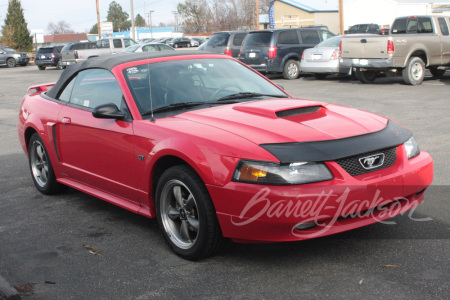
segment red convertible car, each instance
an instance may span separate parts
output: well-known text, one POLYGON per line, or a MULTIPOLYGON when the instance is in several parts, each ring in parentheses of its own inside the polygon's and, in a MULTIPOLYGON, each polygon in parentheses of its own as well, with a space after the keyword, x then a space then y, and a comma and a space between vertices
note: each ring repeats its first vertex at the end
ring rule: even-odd
POLYGON ((40 193, 51 194, 60 191, 62 186, 69 186, 150 218, 156 217, 163 235, 174 252, 187 259, 198 259, 214 254, 226 239, 242 242, 266 242, 303 240, 337 233, 382 221, 410 210, 423 202, 425 189, 432 183, 433 163, 429 154, 419 149, 410 131, 395 122, 371 113, 336 105, 293 98, 283 89, 255 71, 230 57, 197 51, 124 55, 94 58, 66 69, 56 83, 31 86, 21 105, 18 127, 19 139, 28 158, 33 181, 40 193))

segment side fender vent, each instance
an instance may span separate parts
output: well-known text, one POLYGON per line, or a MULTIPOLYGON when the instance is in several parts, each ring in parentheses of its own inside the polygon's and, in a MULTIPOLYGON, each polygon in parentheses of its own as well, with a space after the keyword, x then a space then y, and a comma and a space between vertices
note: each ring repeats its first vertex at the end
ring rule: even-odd
POLYGON ((280 118, 284 118, 289 117, 301 115, 312 113, 314 113, 320 110, 323 106, 319 106, 312 106, 296 108, 287 110, 281 111, 276 112, 276 116, 280 118))

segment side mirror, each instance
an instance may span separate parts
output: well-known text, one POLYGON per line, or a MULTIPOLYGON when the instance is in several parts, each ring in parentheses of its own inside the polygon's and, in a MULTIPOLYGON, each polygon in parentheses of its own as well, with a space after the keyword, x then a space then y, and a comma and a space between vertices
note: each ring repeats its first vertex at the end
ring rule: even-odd
POLYGON ((108 103, 106 104, 100 105, 94 108, 92 112, 92 114, 95 118, 112 119, 120 120, 126 118, 126 113, 120 111, 116 105, 112 103, 108 103))

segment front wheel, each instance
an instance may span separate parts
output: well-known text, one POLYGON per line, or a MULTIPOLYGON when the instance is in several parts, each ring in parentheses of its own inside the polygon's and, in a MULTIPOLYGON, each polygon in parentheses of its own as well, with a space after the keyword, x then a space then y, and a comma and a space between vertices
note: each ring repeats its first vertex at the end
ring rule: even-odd
POLYGON ((52 194, 58 193, 61 189, 62 185, 56 181, 56 177, 54 173, 52 165, 45 146, 43 142, 38 133, 34 133, 31 137, 29 143, 28 152, 29 150, 29 165, 33 181, 37 189, 42 193, 47 195, 52 194))
POLYGON ((361 69, 357 68, 356 69, 356 76, 358 80, 362 83, 367 84, 373 83, 378 76, 378 71, 374 70, 368 70, 362 71, 361 69))
POLYGON ((294 60, 288 60, 285 65, 283 71, 283 76, 285 79, 292 80, 298 78, 300 71, 300 65, 298 61, 294 60))
POLYGON ((16 60, 13 58, 9 58, 7 61, 7 66, 10 68, 14 68, 16 65, 16 60))
POLYGON ((202 180, 189 166, 182 165, 172 167, 165 171, 158 182, 155 201, 155 205, 158 223, 165 239, 176 254, 188 260, 197 260, 212 255, 220 248, 223 243, 223 239, 213 204, 208 192, 202 180))
POLYGON ((423 61, 420 57, 411 57, 407 65, 402 71, 402 76, 405 83, 409 85, 419 85, 423 82, 425 74, 425 65, 423 61))

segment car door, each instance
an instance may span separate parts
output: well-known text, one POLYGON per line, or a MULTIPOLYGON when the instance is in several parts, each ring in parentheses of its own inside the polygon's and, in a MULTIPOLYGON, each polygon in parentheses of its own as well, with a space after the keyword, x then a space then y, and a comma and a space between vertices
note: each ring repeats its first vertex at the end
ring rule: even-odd
POLYGON ((440 40, 441 40, 442 56, 442 64, 445 65, 449 65, 450 63, 450 42, 449 27, 446 21, 446 18, 448 22, 450 25, 450 18, 439 17, 438 20, 439 25, 441 33, 440 40))
POLYGON ((94 107, 102 104, 113 103, 123 111, 127 111, 120 87, 112 73, 103 69, 89 69, 81 72, 75 77, 61 94, 60 99, 69 103, 60 112, 58 118, 58 128, 57 132, 59 153, 63 172, 71 179, 126 199, 135 201, 140 198, 136 188, 135 164, 133 127, 131 120, 102 119, 93 117, 92 112, 94 107))

